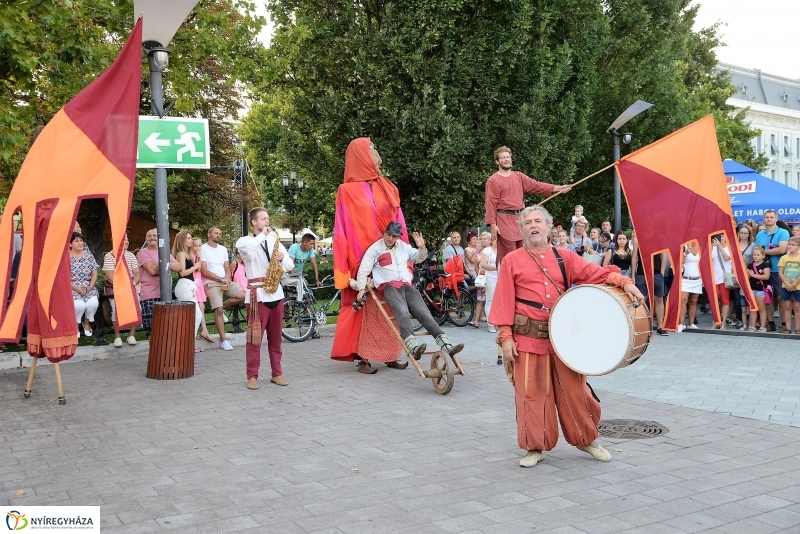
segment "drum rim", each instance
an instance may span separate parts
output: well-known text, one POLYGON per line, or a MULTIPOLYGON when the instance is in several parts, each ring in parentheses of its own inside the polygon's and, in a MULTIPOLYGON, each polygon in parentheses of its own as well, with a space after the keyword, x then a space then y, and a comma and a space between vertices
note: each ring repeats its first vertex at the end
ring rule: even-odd
MULTIPOLYGON (((548 331, 552 333, 552 322, 553 314, 560 300, 569 293, 581 288, 591 287, 600 289, 609 294, 621 304, 625 310, 629 305, 622 300, 617 293, 607 290, 610 288, 622 289, 616 286, 605 284, 580 284, 569 289, 559 296, 550 312, 548 319, 548 331)), ((588 376, 602 376, 610 373, 619 368, 621 363, 625 361, 624 358, 611 369, 601 373, 586 373, 575 368, 565 361, 565 360, 558 351, 552 337, 550 337, 550 343, 559 360, 571 370, 581 375, 588 376)), ((625 313, 628 324, 628 355, 635 346, 634 344, 635 340, 634 317, 629 313, 625 313)))

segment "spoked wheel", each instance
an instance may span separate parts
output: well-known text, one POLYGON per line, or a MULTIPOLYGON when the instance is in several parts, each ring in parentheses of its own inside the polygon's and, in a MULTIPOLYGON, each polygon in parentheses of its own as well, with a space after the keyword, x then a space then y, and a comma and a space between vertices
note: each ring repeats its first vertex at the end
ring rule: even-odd
POLYGON ((454 376, 445 356, 440 350, 433 354, 431 361, 431 371, 429 371, 434 389, 440 394, 445 395, 452 390, 454 383, 454 376))
POLYGON ((282 336, 286 339, 293 342, 302 342, 309 338, 313 333, 315 326, 315 321, 314 314, 306 303, 292 299, 284 301, 284 311, 282 323, 282 336))
POLYGON ((450 322, 459 327, 464 327, 471 321, 474 315, 475 302, 471 294, 462 290, 457 298, 453 295, 449 296, 447 300, 448 318, 450 322))
POLYGON ((327 322, 327 315, 324 310, 320 310, 316 312, 315 316, 315 320, 317 325, 325 325, 327 322))

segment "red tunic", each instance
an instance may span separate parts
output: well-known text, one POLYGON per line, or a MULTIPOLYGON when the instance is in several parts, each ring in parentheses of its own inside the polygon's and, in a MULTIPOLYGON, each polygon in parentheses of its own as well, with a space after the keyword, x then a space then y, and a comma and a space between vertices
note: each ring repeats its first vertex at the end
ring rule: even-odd
POLYGON ((485 190, 485 225, 498 224, 498 230, 504 239, 511 241, 518 241, 523 238, 519 228, 518 215, 497 213, 497 209, 510 210, 520 210, 525 207, 523 197, 524 193, 533 193, 545 196, 552 195, 555 185, 539 182, 518 171, 512 171, 510 176, 505 177, 497 173, 493 174, 486 183, 485 190))
MULTIPOLYGON (((498 326, 511 326, 514 322, 514 314, 518 313, 539 321, 548 321, 550 311, 537 309, 516 301, 516 297, 540 303, 551 310, 560 295, 546 276, 530 256, 524 247, 508 253, 501 265, 490 313, 489 323, 498 326)), ((619 268, 615 266, 602 267, 584 260, 574 252, 568 249, 559 249, 559 254, 563 257, 569 284, 597 284, 608 283, 622 287, 633 280, 619 274, 619 268)), ((518 351, 546 354, 554 353, 549 339, 536 339, 526 336, 515 336, 518 351)), ((562 274, 551 247, 543 256, 535 255, 542 265, 561 291, 565 291, 562 274)))

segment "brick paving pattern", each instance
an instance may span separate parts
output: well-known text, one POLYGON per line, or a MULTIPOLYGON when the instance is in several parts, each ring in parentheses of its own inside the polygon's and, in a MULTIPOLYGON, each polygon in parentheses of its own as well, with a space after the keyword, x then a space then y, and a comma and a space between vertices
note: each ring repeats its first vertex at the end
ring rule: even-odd
POLYGON ((535 469, 519 469, 512 389, 495 360, 494 336, 482 329, 446 329, 452 339, 469 343, 461 359, 468 375, 457 378, 452 393, 443 397, 413 372, 384 368, 373 376, 358 374, 354 365, 329 360, 330 338, 284 345, 284 371, 289 387, 269 385, 267 366, 260 391, 245 390, 243 345, 230 352, 211 349, 197 356, 195 377, 177 382, 145 379, 145 356, 62 364, 67 406, 57 406, 52 366, 40 368, 31 399, 22 400, 28 369, 0 370, 0 436, 0 504, 11 505, 100 505, 103 533, 183 532, 368 533, 567 533, 800 532, 800 429, 794 427, 797 401, 789 421, 774 418, 754 400, 767 399, 777 413, 797 395, 796 345, 782 339, 756 341, 725 336, 674 335, 656 339, 639 364, 592 381, 601 398, 604 418, 654 420, 670 429, 664 436, 640 440, 601 440, 615 458, 602 464, 562 442, 535 469))

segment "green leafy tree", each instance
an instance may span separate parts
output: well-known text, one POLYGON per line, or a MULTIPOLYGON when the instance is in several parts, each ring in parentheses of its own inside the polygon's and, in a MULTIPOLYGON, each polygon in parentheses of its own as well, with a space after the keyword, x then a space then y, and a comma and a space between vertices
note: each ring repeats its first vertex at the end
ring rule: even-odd
MULTIPOLYGON (((728 89, 723 75, 716 74, 714 48, 719 45, 717 27, 693 32, 696 7, 689 7, 689 0, 515 0, 503 2, 432 0, 346 2, 342 0, 280 0, 271 5, 276 30, 263 73, 262 94, 268 95, 272 125, 271 162, 296 161, 315 192, 314 201, 328 201, 328 209, 310 201, 302 206, 307 219, 321 214, 329 225, 332 196, 342 180, 343 156, 347 144, 355 137, 370 136, 383 156, 385 174, 398 185, 408 225, 432 238, 442 237, 451 229, 474 225, 483 218, 484 183, 496 168, 491 154, 498 145, 508 145, 514 152, 515 168, 545 182, 569 183, 612 163, 612 142, 605 128, 637 98, 656 105, 629 124, 635 140, 623 153, 644 146, 710 112, 717 118, 722 155, 758 164, 748 141, 756 134, 724 103, 728 89)), ((567 220, 577 202, 583 203, 592 223, 613 215, 613 176, 611 170, 547 204, 556 217, 567 220)), ((258 130, 247 117, 244 129, 258 130)), ((280 204, 280 191, 275 189, 271 196, 280 204)))

